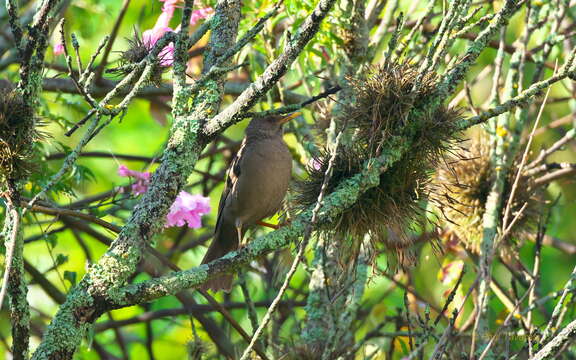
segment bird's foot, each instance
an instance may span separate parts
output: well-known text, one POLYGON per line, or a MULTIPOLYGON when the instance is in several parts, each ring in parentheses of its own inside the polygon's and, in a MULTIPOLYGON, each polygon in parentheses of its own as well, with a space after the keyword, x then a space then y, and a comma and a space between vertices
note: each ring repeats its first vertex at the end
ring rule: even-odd
POLYGON ((259 221, 258 220, 257 225, 268 227, 276 230, 280 228, 282 226, 279 224, 271 224, 263 221, 259 221))
POLYGON ((276 230, 280 228, 285 226, 290 225, 291 221, 292 220, 288 219, 281 223, 277 224, 271 224, 263 221, 259 221, 255 224, 262 226, 268 227, 276 230))

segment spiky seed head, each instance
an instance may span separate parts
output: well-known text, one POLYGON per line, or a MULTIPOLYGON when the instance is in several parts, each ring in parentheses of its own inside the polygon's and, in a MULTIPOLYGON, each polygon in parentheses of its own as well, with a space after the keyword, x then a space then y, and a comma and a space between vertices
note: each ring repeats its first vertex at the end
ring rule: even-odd
POLYGON ((288 360, 316 360, 319 358, 319 354, 323 353, 324 349, 314 346, 303 344, 295 344, 290 347, 289 351, 283 355, 283 359, 288 360))
POLYGON ((198 338, 187 343, 187 347, 188 359, 191 360, 202 360, 203 356, 207 353, 207 347, 205 343, 203 342, 198 338))
POLYGON ((33 111, 32 107, 24 101, 23 97, 15 89, 12 83, 4 79, 0 83, 0 180, 4 181, 9 180, 14 181, 19 179, 29 173, 34 166, 29 160, 33 152, 32 145, 35 141, 40 139, 43 135, 36 129, 40 124, 33 111))
MULTIPOLYGON (((406 63, 393 63, 386 67, 373 67, 361 72, 359 76, 348 78, 353 98, 343 109, 342 119, 348 119, 346 124, 351 140, 341 146, 337 154, 327 193, 334 191, 341 182, 361 171, 369 159, 380 155, 399 137, 412 139, 411 149, 397 162, 381 175, 379 185, 366 191, 352 206, 328 224, 321 225, 321 231, 338 234, 337 238, 352 238, 352 243, 361 241, 367 233, 377 247, 381 245, 398 260, 401 267, 409 264, 415 259, 411 249, 415 238, 411 233, 428 225, 424 204, 429 197, 431 175, 444 153, 455 139, 452 128, 455 120, 460 119, 460 113, 442 106, 432 108, 424 103, 432 94, 437 82, 435 74, 426 74, 417 85, 418 69, 406 63)), ((300 208, 307 208, 315 203, 321 188, 330 157, 328 151, 313 160, 318 166, 309 169, 309 178, 295 183, 295 205, 300 208)))
MULTIPOLYGON (((133 37, 127 39, 128 43, 126 50, 122 51, 119 60, 119 67, 107 70, 107 72, 116 74, 120 76, 126 76, 133 70, 134 66, 144 60, 149 53, 151 46, 145 42, 136 29, 134 29, 133 37)), ((159 87, 162 83, 162 75, 168 68, 160 65, 163 62, 161 57, 163 53, 161 52, 159 56, 160 57, 154 66, 150 78, 150 83, 155 86, 159 87)))
MULTIPOLYGON (((436 203, 443 215, 442 222, 445 227, 456 235, 461 242, 473 253, 479 253, 483 234, 483 218, 487 199, 491 189, 495 174, 491 165, 489 141, 485 133, 475 134, 466 144, 452 154, 449 160, 440 164, 433 182, 438 188, 443 190, 436 193, 436 203)), ((543 202, 543 195, 541 189, 535 187, 532 178, 522 175, 519 179, 518 189, 515 194, 511 209, 511 220, 526 203, 526 207, 519 216, 510 238, 514 238, 521 233, 515 229, 524 229, 533 227, 543 202)), ((506 179, 502 199, 501 214, 503 217, 517 173, 519 159, 516 159, 506 179)))

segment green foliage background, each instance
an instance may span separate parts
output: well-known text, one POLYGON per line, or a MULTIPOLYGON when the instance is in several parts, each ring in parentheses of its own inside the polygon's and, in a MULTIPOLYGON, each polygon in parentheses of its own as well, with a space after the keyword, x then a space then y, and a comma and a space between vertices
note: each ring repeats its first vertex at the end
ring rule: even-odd
MULTIPOLYGON (((130 106, 125 116, 107 127, 84 150, 158 158, 168 136, 168 125, 162 125, 153 118, 148 99, 137 99, 130 106)), ((66 231, 46 236, 25 245, 25 258, 44 274, 64 293, 73 285, 70 280, 80 279, 86 270, 87 259, 71 231, 66 231)), ((107 191, 114 187, 128 184, 127 179, 117 176, 118 164, 126 164, 130 169, 154 171, 155 164, 109 158, 80 158, 74 170, 51 196, 60 204, 64 205, 77 199, 107 191)), ((289 85, 303 78, 304 84, 292 90, 303 95, 314 95, 323 89, 326 80, 311 74, 330 65, 337 67, 342 41, 335 28, 342 14, 336 10, 331 12, 318 35, 307 47, 282 84, 289 85)), ((74 0, 66 12, 66 31, 76 33, 81 45, 82 61, 86 63, 102 38, 109 33, 123 2, 116 0, 74 0)), ((409 282, 411 287, 429 303, 441 308, 454 282, 443 284, 439 279, 443 265, 462 259, 471 270, 475 264, 462 252, 435 253, 429 244, 421 248, 418 265, 407 274, 393 276, 400 283, 409 282)), ((69 138, 62 135, 66 126, 78 121, 89 109, 80 96, 45 92, 42 98, 42 114, 50 123, 43 130, 53 136, 41 151, 46 155, 65 151, 76 144, 82 131, 69 138)), ((263 34, 237 56, 237 62, 248 61, 252 79, 282 51, 283 34, 274 39, 272 30, 277 23, 287 20, 294 34, 302 18, 314 7, 313 1, 285 0, 285 10, 269 24, 263 34)), ((359 339, 388 317, 395 316, 404 305, 404 291, 389 278, 375 273, 371 278, 363 299, 362 309, 369 311, 364 320, 354 331, 359 339)), ((552 208, 547 234, 574 244, 576 240, 576 187, 572 178, 552 183, 547 190, 547 199, 553 200, 560 196, 557 203, 552 208)), ((193 339, 188 318, 184 315, 152 321, 154 337, 153 348, 156 359, 182 359, 186 357, 186 343, 193 339)), ((539 285, 542 295, 563 287, 575 264, 574 257, 546 245, 542 252, 542 280, 539 285)), ((123 51, 134 28, 143 30, 151 28, 160 12, 161 2, 150 0, 133 0, 120 29, 120 35, 114 46, 115 51, 123 51)), ((57 305, 33 282, 27 295, 33 310, 33 323, 41 329, 55 313, 57 305)), ((179 307, 179 303, 171 296, 144 307, 137 306, 115 311, 100 318, 97 323, 131 318, 144 312, 179 307)), ((128 343, 130 358, 143 359, 147 358, 145 344, 146 328, 144 322, 122 328, 122 334, 128 343)), ((273 2, 268 0, 250 0, 244 3, 240 34, 249 29, 273 2)), ((194 238, 213 230, 222 185, 203 195, 211 197, 212 213, 203 218, 203 229, 188 231, 186 237, 194 238)), ((543 125, 572 113, 576 104, 573 99, 568 101, 549 101, 542 120, 543 125)), ((56 217, 30 213, 28 221, 37 225, 26 227, 25 238, 58 228, 56 217)), ((92 215, 100 216, 120 205, 121 210, 102 218, 121 227, 136 199, 91 210, 92 215)), ((294 170, 294 177, 305 176, 304 166, 308 160, 305 145, 291 132, 286 139, 300 163, 294 170)), ((61 159, 42 162, 43 173, 34 178, 26 188, 29 196, 37 192, 43 181, 60 168, 61 159)), ((259 277, 250 274, 248 282, 254 300, 272 299, 276 293, 266 290, 259 277)), ((472 98, 475 104, 482 104, 490 94, 491 78, 487 78, 472 86, 472 98)), ((205 250, 196 248, 182 255, 175 263, 182 269, 198 265, 205 250)), ((557 128, 537 137, 533 147, 535 152, 559 139, 563 134, 562 128, 557 128)), ((113 330, 97 332, 95 338, 113 354, 120 355, 113 330)), ((497 297, 491 297, 490 307, 495 318, 489 322, 495 327, 508 313, 497 297)), ((171 228, 156 239, 157 247, 161 252, 169 247, 181 229, 171 228)), ((573 143, 549 159, 558 162, 576 162, 576 149, 573 143)), ((471 73, 477 73, 494 62, 496 49, 489 49, 482 54, 471 73)), ((516 14, 508 28, 507 38, 511 41, 520 35, 523 24, 523 14, 516 14)), ((299 326, 293 318, 282 327, 281 336, 296 343, 299 326)), ((98 258, 107 249, 102 243, 86 238, 93 260, 98 258)), ((508 289, 510 273, 501 265, 497 265, 494 272, 496 279, 508 289)), ((76 359, 98 359, 97 354, 91 348, 87 338, 76 359)), ((531 264, 534 252, 534 243, 525 243, 520 254, 524 264, 531 264)), ((238 142, 242 137, 246 121, 228 129, 226 136, 238 142)), ((5 340, 9 337, 9 322, 5 308, 0 315, 0 333, 5 340)), ((251 329, 246 310, 236 309, 231 312, 245 329, 251 329)), ((306 272, 300 269, 292 282, 293 289, 306 288, 306 272)), ((552 86, 551 99, 572 96, 562 84, 552 86)), ((244 301, 240 289, 236 288, 230 295, 217 294, 220 301, 244 301)), ((457 296, 463 296, 474 280, 474 271, 469 271, 457 296)), ((270 96, 255 109, 263 110, 282 105, 270 96)), ((221 155, 211 169, 213 175, 227 167, 226 160, 221 155)), ((64 59, 49 52, 46 61, 61 67, 64 59)), ((2 70, 2 77, 16 78, 17 65, 2 70)), ((285 297, 298 302, 306 299, 291 288, 285 297)), ((466 43, 461 39, 449 53, 457 54, 462 52, 466 43)), ((64 73, 53 68, 46 72, 47 77, 67 77, 64 73)), ((372 352, 376 345, 386 343, 390 339, 378 338, 365 351, 372 352)), ((189 185, 202 180, 202 175, 194 172, 189 179, 189 185)), ((404 355, 399 338, 394 359, 404 355)), ((304 116, 309 123, 314 122, 314 114, 305 109, 304 116)), ((400 1, 399 10, 410 9, 411 1, 400 1)), ((295 319, 302 320, 305 314, 303 308, 297 308, 295 319)), ((417 18, 425 8, 423 3, 409 18, 417 18)), ((192 193, 202 193, 202 186, 193 186, 187 190, 192 193)), ((208 167, 207 161, 200 161, 196 169, 203 170, 208 167)), ((233 341, 243 343, 234 331, 230 331, 233 341)), ((544 307, 551 313, 555 302, 547 302, 544 307)), ((539 45, 543 36, 535 35, 531 41, 539 45)), ((396 331, 394 324, 390 323, 382 331, 396 331)), ((385 268, 386 260, 384 255, 376 267, 385 268)), ((210 341, 197 323, 201 339, 210 341)), ((114 233, 94 227, 110 238, 114 233)), ((463 317, 467 317, 473 307, 469 303, 463 317)), ((4 341, 0 346, 0 356, 5 356, 4 341)), ((215 6, 214 1, 207 0, 202 5, 215 6)), ((382 351, 375 359, 388 359, 382 351)), ((529 75, 534 67, 528 63, 526 70, 529 75)), ((139 274, 134 281, 142 280, 147 276, 139 274)), ((259 316, 263 316, 266 308, 259 308, 259 316)), ((113 53, 110 59, 117 60, 119 54, 113 53)), ((573 308, 567 318, 575 317, 573 308)), ((173 21, 180 21, 178 11, 173 21)), ((466 108, 466 98, 459 104, 466 108)), ((576 16, 573 8, 570 17, 576 16)))

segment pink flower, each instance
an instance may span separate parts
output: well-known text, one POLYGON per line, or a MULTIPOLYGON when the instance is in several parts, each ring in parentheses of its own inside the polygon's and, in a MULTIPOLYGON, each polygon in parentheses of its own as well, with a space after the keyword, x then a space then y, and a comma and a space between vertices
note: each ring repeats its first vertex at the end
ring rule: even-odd
POLYGON ((187 222, 188 228, 199 228, 202 226, 201 221, 201 216, 210 212, 210 199, 201 195, 193 195, 183 191, 181 191, 172 205, 166 219, 167 221, 165 227, 178 226, 184 226, 187 222))
POLYGON ((65 51, 64 46, 62 43, 63 42, 57 42, 53 47, 53 52, 55 56, 58 56, 64 54, 65 51))
POLYGON ((174 52, 175 48, 173 43, 170 43, 170 44, 163 48, 160 52, 158 56, 160 60, 160 65, 164 67, 168 67, 173 65, 174 57, 174 52))
POLYGON ((206 7, 206 8, 195 10, 191 15, 190 24, 191 26, 195 25, 198 21, 207 17, 212 13, 215 11, 210 7, 206 7))
MULTIPOLYGON (((148 49, 151 49, 162 36, 167 32, 171 32, 174 30, 168 26, 174 11, 175 1, 171 0, 167 0, 162 10, 162 12, 158 18, 153 28, 143 32, 142 38, 143 42, 148 49)), ((172 66, 174 47, 173 43, 170 44, 163 48, 159 54, 160 61, 160 65, 164 67, 172 66)))
POLYGON ((144 43, 148 48, 152 48, 161 37, 167 32, 174 31, 168 26, 173 14, 169 12, 162 12, 158 18, 153 28, 145 31, 144 30, 142 39, 144 43))
POLYGON ((145 45, 149 50, 152 49, 158 40, 167 32, 172 32, 173 30, 169 27, 154 27, 154 28, 144 31, 142 35, 142 40, 145 45))
POLYGON ((151 174, 150 172, 141 172, 130 170, 124 165, 120 165, 118 168, 118 175, 124 177, 131 177, 136 179, 136 182, 131 186, 132 193, 136 195, 140 195, 146 192, 149 185, 150 178, 151 174))
POLYGON ((322 166, 321 162, 314 158, 313 158, 309 160, 307 166, 310 168, 318 171, 321 170, 322 166))
MULTIPOLYGON (((169 27, 170 20, 172 19, 175 9, 180 0, 159 0, 165 3, 162 8, 162 12, 158 18, 153 28, 143 32, 142 40, 148 49, 151 49, 162 36, 167 32, 180 32, 180 25, 174 30, 169 27)), ((161 66, 166 67, 173 65, 174 49, 174 44, 170 43, 159 53, 160 63, 161 66)), ((204 19, 214 11, 210 6, 205 8, 196 10, 192 12, 190 22, 191 25, 195 25, 200 19, 204 19)))
POLYGON ((161 0, 159 1, 164 2, 163 9, 162 7, 162 12, 169 13, 172 17, 174 10, 175 12, 175 8, 179 6, 176 5, 181 1, 179 0, 161 0))

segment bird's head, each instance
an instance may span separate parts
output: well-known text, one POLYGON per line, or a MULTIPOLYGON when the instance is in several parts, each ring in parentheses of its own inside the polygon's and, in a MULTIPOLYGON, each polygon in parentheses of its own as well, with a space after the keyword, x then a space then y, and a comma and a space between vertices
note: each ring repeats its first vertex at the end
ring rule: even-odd
POLYGON ((248 126, 246 130, 246 137, 252 137, 265 138, 278 136, 282 136, 282 129, 284 124, 293 119, 301 115, 299 111, 286 116, 284 115, 274 115, 270 116, 253 118, 248 126))

